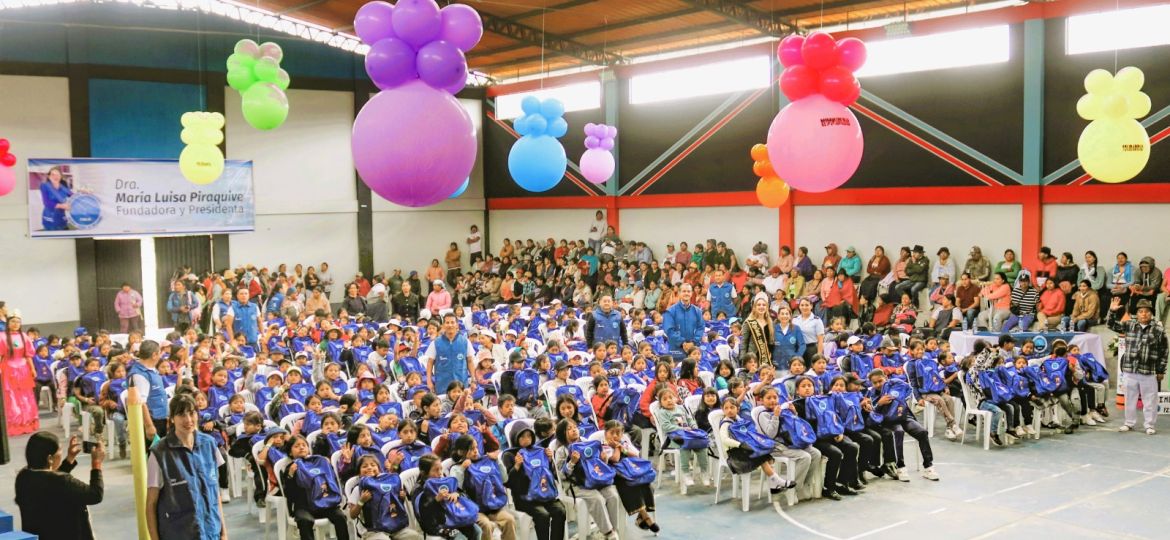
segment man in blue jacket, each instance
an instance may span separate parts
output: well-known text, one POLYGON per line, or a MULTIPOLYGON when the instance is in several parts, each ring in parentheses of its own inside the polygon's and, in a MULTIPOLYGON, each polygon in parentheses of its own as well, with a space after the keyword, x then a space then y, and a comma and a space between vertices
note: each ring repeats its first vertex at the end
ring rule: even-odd
POLYGON ((591 346, 598 342, 605 342, 612 341, 616 342, 619 348, 628 342, 626 329, 621 312, 613 309, 613 297, 607 294, 601 297, 598 308, 594 309, 585 326, 586 342, 591 346))
POLYGON ((679 301, 667 309, 663 318, 663 328, 666 335, 671 355, 680 360, 684 358, 687 351, 692 347, 701 343, 704 327, 702 310, 691 303, 694 288, 688 283, 684 283, 679 286, 679 301), (685 346, 689 343, 691 347, 685 346))

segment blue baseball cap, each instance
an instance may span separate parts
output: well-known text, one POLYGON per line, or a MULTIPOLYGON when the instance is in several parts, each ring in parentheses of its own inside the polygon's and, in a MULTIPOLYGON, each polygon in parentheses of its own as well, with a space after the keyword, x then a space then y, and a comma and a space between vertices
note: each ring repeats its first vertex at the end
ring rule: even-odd
POLYGON ((74 337, 79 337, 88 333, 87 329, 84 327, 77 327, 74 331, 74 337))

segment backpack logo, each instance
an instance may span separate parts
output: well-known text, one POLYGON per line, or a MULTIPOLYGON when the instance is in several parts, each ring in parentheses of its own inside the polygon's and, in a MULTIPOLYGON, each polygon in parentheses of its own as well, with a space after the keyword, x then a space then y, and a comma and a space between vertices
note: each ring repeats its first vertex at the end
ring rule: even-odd
POLYGON ((1042 335, 1037 335, 1032 338, 1032 342, 1034 345, 1037 352, 1042 353, 1047 352, 1048 346, 1048 341, 1046 337, 1042 335))
POLYGON ((391 491, 392 487, 392 486, 388 484, 384 484, 380 486, 381 490, 385 493, 389 493, 391 491))

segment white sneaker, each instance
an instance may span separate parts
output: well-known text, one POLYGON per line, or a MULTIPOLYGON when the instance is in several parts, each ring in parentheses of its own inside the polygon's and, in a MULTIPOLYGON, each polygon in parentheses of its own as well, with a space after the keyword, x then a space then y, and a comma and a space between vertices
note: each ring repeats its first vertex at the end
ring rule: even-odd
POLYGON ((1153 428, 1147 428, 1145 431, 1147 435, 1154 435, 1156 434, 1156 430, 1153 428))
POLYGON ((909 482, 910 478, 905 468, 897 468, 897 479, 902 482, 909 482))
POLYGON ((948 427, 944 435, 948 440, 955 440, 958 436, 957 426, 948 427))
POLYGON ((1081 417, 1082 423, 1086 425, 1093 426, 1097 425, 1097 423, 1090 414, 1086 414, 1081 417))
POLYGON ((711 480, 708 474, 702 473, 701 472, 700 477, 701 482, 704 487, 710 487, 711 484, 711 480))
POLYGON ((1035 435, 1036 433, 1035 429, 1030 425, 1026 425, 1028 426, 1024 426, 1024 430, 1027 435, 1035 435))
POLYGON ((1127 425, 1123 425, 1118 428, 1119 433, 1120 432, 1128 432, 1133 430, 1133 426, 1127 425))
POLYGON ((1108 421, 1103 417, 1096 411, 1091 411, 1090 416, 1098 423, 1105 423, 1108 421))
POLYGON ((1026 436, 1026 432, 1022 426, 1017 426, 1017 428, 1015 428, 1014 432, 1017 438, 1023 438, 1026 436))
POLYGON ((939 481, 940 478, 933 466, 923 469, 922 473, 922 477, 934 481, 939 481))
POLYGON ((690 487, 695 485, 695 483, 694 478, 690 475, 685 475, 684 478, 684 484, 686 487, 690 487))

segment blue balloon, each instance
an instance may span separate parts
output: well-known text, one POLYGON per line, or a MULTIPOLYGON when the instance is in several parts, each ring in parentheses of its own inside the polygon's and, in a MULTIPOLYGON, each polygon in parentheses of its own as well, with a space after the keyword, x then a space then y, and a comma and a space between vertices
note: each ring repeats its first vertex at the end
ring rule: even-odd
POLYGON ((563 103, 554 98, 543 100, 540 105, 540 114, 544 116, 550 120, 561 117, 564 113, 565 109, 563 103))
POLYGON ((568 124, 563 118, 557 117, 549 122, 546 131, 547 134, 554 137, 559 138, 565 135, 568 130, 568 124))
POLYGON ((453 194, 449 196, 449 199, 453 199, 457 198, 463 194, 467 189, 469 185, 470 178, 468 177, 461 185, 453 194))
POLYGON ((509 172, 518 185, 530 192, 544 192, 556 186, 565 175, 567 168, 567 157, 563 146, 556 138, 546 135, 531 137, 522 137, 512 147, 508 157, 509 172))
POLYGON ((525 114, 539 114, 541 111, 541 102, 537 97, 529 95, 522 99, 521 106, 525 114))

